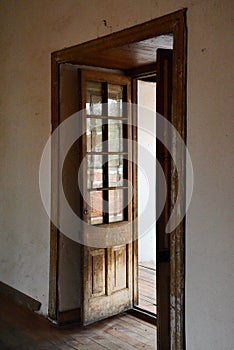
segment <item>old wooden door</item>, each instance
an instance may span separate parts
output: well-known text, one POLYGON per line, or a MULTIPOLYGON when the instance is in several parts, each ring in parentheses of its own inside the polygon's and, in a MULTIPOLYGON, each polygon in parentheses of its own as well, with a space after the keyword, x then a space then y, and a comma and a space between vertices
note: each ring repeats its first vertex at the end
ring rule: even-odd
POLYGON ((82 195, 82 212, 84 241, 82 263, 83 289, 82 306, 82 323, 86 325, 96 321, 119 313, 132 307, 133 292, 132 291, 132 210, 131 189, 132 165, 129 159, 131 152, 131 115, 130 110, 125 102, 130 102, 131 81, 128 77, 99 71, 87 70, 79 70, 79 85, 80 107, 83 111, 82 122, 83 133, 82 140, 82 195))
MULTIPOLYGON (((160 216, 157 221, 157 248, 156 252, 157 264, 156 272, 157 282, 157 311, 158 315, 157 320, 157 329, 158 347, 165 349, 170 349, 170 234, 166 234, 166 226, 170 217, 171 195, 171 184, 170 180, 171 176, 171 158, 169 152, 165 146, 170 142, 170 132, 168 129, 166 121, 163 130, 164 139, 161 143, 157 138, 157 158, 164 172, 167 184, 167 194, 164 208, 160 216)), ((172 64, 173 50, 158 49, 157 54, 157 86, 156 109, 159 114, 164 117, 167 121, 171 122, 172 104, 172 64)), ((163 190, 158 176, 156 175, 157 204, 159 203, 160 197, 163 197, 163 190)))

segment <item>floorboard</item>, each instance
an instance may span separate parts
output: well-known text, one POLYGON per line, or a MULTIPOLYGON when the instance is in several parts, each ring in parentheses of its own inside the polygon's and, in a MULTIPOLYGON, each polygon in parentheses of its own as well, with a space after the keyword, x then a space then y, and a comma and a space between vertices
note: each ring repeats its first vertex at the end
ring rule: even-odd
POLYGON ((147 311, 149 311, 155 314, 156 314, 157 310, 156 309, 156 269, 151 267, 139 265, 139 274, 138 278, 139 284, 139 302, 138 306, 143 309, 147 311))
POLYGON ((104 320, 84 328, 75 325, 58 328, 54 326, 45 319, 13 303, 5 297, 1 297, 0 302, 0 350, 7 350, 79 350, 156 350, 156 327, 146 322, 126 313, 104 320))

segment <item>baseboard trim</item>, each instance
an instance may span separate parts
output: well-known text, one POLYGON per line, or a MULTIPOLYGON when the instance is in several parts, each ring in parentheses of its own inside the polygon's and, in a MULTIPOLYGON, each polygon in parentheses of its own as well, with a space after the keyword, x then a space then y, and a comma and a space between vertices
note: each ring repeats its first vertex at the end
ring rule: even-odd
POLYGON ((41 307, 41 303, 38 301, 25 294, 6 284, 0 281, 0 296, 3 295, 7 297, 17 304, 22 306, 30 310, 31 311, 36 312, 34 311, 39 311, 41 307))
POLYGON ((70 310, 66 311, 63 311, 58 313, 57 321, 58 325, 65 325, 71 323, 80 323, 81 321, 81 309, 79 308, 70 310))

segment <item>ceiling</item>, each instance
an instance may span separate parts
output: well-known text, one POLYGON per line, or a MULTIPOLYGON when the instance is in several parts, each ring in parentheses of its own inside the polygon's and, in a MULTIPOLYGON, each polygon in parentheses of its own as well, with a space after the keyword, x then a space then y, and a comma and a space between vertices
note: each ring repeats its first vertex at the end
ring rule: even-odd
POLYGON ((97 51, 91 55, 84 56, 85 64, 98 67, 109 68, 121 70, 129 70, 141 67, 142 66, 148 65, 156 62, 156 53, 158 48, 173 49, 173 37, 170 33, 166 35, 163 35, 153 38, 137 42, 122 46, 100 51, 97 51))

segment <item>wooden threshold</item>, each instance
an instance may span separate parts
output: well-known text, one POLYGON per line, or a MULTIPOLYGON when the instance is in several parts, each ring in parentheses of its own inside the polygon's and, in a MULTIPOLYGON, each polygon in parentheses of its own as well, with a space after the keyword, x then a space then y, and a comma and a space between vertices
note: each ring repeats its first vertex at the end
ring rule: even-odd
POLYGON ((157 316, 154 314, 144 310, 136 306, 134 308, 126 312, 129 313, 131 315, 151 324, 155 326, 157 326, 157 316))

